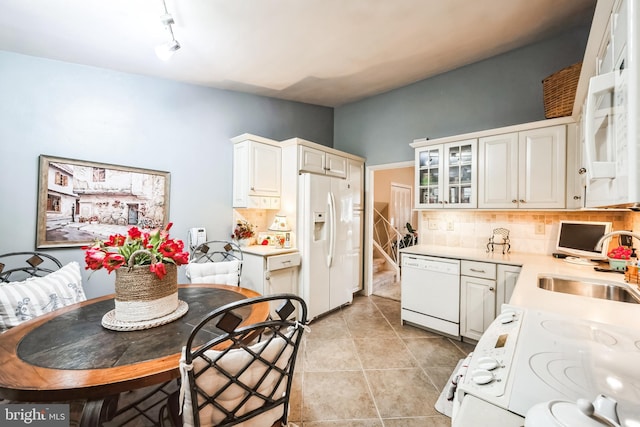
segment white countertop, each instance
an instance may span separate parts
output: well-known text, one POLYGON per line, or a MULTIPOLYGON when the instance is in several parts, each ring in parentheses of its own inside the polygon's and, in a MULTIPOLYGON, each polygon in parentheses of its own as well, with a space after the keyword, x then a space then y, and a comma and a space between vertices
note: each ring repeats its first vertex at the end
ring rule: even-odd
POLYGON ((429 245, 418 245, 400 250, 401 252, 440 257, 492 262, 502 264, 523 266, 509 304, 533 309, 556 312, 604 323, 622 326, 640 330, 640 304, 620 302, 549 291, 539 288, 537 283, 539 275, 546 274, 590 280, 600 280, 617 283, 630 289, 640 297, 640 293, 637 286, 624 283, 624 274, 594 271, 593 266, 585 266, 569 263, 561 259, 557 259, 549 255, 544 255, 521 253, 510 253, 503 255, 500 251, 487 253, 485 249, 454 248, 429 245))
POLYGON ((275 246, 265 245, 252 245, 250 246, 246 246, 241 248, 244 253, 256 255, 261 256, 268 256, 277 255, 299 251, 297 248, 276 248, 275 246))

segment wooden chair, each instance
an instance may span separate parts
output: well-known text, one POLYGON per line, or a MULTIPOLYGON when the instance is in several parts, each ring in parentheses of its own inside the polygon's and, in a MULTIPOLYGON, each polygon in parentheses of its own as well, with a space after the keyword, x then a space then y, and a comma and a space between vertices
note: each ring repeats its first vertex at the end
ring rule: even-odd
POLYGON ((213 240, 201 244, 195 248, 190 258, 189 263, 186 268, 186 274, 192 283, 212 283, 219 284, 240 285, 240 280, 242 271, 243 255, 242 249, 234 242, 223 240, 213 240))
POLYGON ((287 425, 291 388, 296 359, 307 321, 307 307, 303 299, 293 294, 278 294, 233 302, 212 312, 193 329, 183 349, 183 356, 180 363, 181 375, 181 390, 170 397, 167 405, 160 414, 161 419, 176 425, 211 426, 233 426, 241 423, 245 426, 258 426, 262 427, 287 425), (272 302, 278 303, 277 317, 255 324, 241 327, 243 309, 251 305, 272 302), (224 332, 197 349, 192 349, 195 336, 211 334, 212 330, 224 332), (298 319, 288 319, 297 307, 298 319))

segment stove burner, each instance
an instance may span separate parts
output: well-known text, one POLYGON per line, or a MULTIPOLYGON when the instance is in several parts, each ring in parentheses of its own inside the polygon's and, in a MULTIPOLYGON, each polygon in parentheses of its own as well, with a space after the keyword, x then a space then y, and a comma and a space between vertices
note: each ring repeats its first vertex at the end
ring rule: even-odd
POLYGON ((530 357, 529 362, 532 371, 543 383, 570 399, 574 399, 583 395, 587 389, 588 385, 583 366, 576 360, 568 359, 566 353, 550 352, 535 353, 530 357))
POLYGON ((541 322, 541 326, 548 331, 556 335, 573 340, 588 341, 592 341, 608 347, 612 347, 618 344, 618 340, 612 335, 594 326, 590 326, 566 320, 545 320, 541 322))

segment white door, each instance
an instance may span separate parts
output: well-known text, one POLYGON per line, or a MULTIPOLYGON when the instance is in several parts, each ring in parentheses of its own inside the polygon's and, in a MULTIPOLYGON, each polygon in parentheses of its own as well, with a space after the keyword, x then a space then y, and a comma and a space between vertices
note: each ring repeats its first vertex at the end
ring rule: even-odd
POLYGON ((461 290, 461 301, 460 310, 461 314, 460 323, 460 330, 461 335, 478 341, 491 322, 495 319, 496 310, 495 289, 496 283, 492 280, 465 276, 461 276, 460 282, 461 290))
MULTIPOLYGON (((389 221, 395 229, 402 235, 407 234, 406 224, 411 223, 412 213, 411 187, 402 184, 392 183, 390 191, 389 214, 389 221)), ((413 226, 417 228, 417 224, 410 224, 413 226)))
POLYGON ((566 126, 561 125, 551 127, 519 132, 519 199, 519 208, 565 208, 566 156, 566 126))
POLYGON ((330 310, 330 271, 328 265, 328 254, 330 234, 329 211, 330 178, 325 176, 303 173, 300 177, 301 186, 300 199, 303 204, 302 209, 302 216, 298 218, 303 225, 300 250, 302 259, 301 267, 302 281, 301 279, 302 295, 308 305, 309 317, 313 318, 325 312, 330 310))
POLYGON ((478 170, 478 208, 518 208, 518 133, 509 133, 479 139, 478 170))
POLYGON ((329 261, 328 267, 330 271, 330 287, 329 298, 330 310, 352 301, 352 290, 356 286, 357 276, 353 259, 357 255, 358 245, 354 240, 358 236, 354 229, 353 193, 345 184, 346 180, 338 178, 330 178, 329 212, 328 221, 330 234, 328 251, 329 261))

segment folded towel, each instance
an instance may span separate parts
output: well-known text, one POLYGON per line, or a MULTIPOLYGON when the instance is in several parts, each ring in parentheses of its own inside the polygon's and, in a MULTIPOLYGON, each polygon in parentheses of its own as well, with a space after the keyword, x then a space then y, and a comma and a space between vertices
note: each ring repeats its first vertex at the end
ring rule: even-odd
POLYGON ((462 381, 468 369, 469 363, 473 353, 470 353, 462 362, 458 364, 458 368, 454 375, 450 379, 448 387, 446 396, 448 401, 452 401, 455 395, 455 392, 457 389, 458 384, 462 381))

